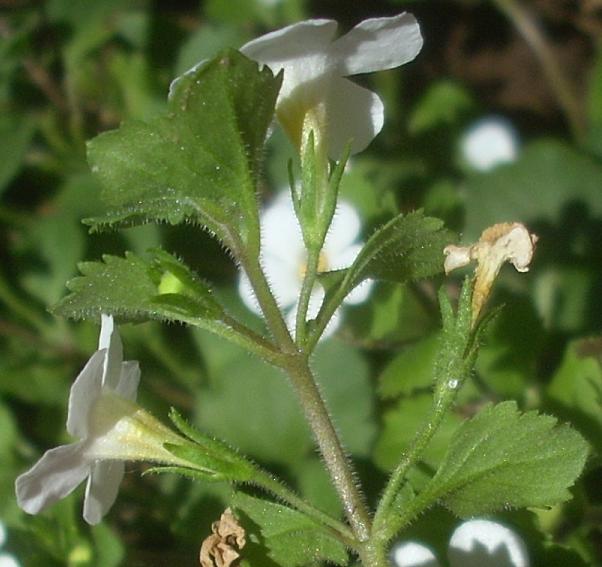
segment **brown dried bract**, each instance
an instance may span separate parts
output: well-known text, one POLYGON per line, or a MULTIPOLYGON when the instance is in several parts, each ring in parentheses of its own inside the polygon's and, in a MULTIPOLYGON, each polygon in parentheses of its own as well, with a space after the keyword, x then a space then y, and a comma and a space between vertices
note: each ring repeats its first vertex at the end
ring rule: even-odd
POLYGON ((479 241, 471 246, 461 247, 453 245, 448 246, 443 250, 446 257, 444 266, 446 274, 475 260, 477 264, 472 303, 473 322, 477 318, 490 293, 492 285, 503 263, 508 262, 512 263, 518 272, 528 272, 538 237, 530 233, 522 223, 500 223, 487 228, 481 235, 479 241))
POLYGON ((230 567, 240 556, 239 552, 244 546, 246 542, 244 529, 238 524, 237 520, 228 507, 221 516, 219 521, 212 523, 212 535, 208 536, 203 542, 200 551, 200 563, 202 567, 230 567))

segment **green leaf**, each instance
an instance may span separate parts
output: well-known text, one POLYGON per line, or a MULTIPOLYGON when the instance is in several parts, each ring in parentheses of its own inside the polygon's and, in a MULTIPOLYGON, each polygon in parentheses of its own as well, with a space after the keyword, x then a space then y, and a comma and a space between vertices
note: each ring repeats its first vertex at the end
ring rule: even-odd
MULTIPOLYGON (((241 522, 246 531, 249 539, 258 541, 266 548, 268 561, 255 563, 252 565, 266 565, 270 559, 283 567, 298 567, 310 565, 319 561, 326 561, 338 565, 347 565, 348 557, 345 546, 318 523, 300 512, 287 507, 241 493, 237 493, 234 497, 232 504, 237 511, 245 514, 247 518, 241 518, 241 522)), ((246 557, 244 548, 241 556, 246 557)))
POLYGON ((249 254, 257 254, 259 245, 259 227, 256 192, 263 147, 281 81, 280 77, 274 78, 267 65, 259 72, 257 65, 234 50, 226 50, 218 56, 179 78, 172 86, 168 114, 147 122, 133 121, 124 123, 120 129, 102 134, 88 144, 88 159, 93 172, 100 176, 104 186, 103 196, 110 208, 105 216, 87 220, 94 230, 113 226, 131 226, 152 221, 165 221, 175 224, 187 221, 196 222, 214 234, 229 248, 237 250, 244 246, 249 254))
POLYGON ((416 134, 422 134, 439 127, 444 127, 448 128, 456 124, 474 108, 474 103, 468 91, 460 85, 448 80, 442 80, 432 85, 422 97, 410 118, 408 126, 411 133, 416 134))
POLYGON ((568 419, 592 444, 600 455, 602 452, 602 339, 595 338, 572 342, 568 346, 559 369, 555 373, 547 390, 547 405, 558 415, 564 419, 568 419))
POLYGON ((557 425, 557 419, 533 411, 521 414, 518 410, 515 402, 504 402, 494 406, 489 405, 461 426, 450 443, 448 452, 436 475, 420 497, 436 498, 453 512, 462 517, 491 513, 497 510, 529 506, 545 507, 570 499, 569 488, 582 471, 588 452, 588 445, 581 436, 567 425, 557 425))
POLYGON ((444 228, 441 220, 431 217, 425 217, 420 210, 404 215, 402 213, 378 229, 369 239, 349 270, 349 277, 354 286, 368 278, 381 279, 399 282, 405 282, 429 277, 443 271, 443 248, 452 241, 452 234, 444 228))
POLYGON ((433 366, 441 338, 435 334, 409 346, 391 360, 379 377, 379 394, 381 398, 386 399, 393 398, 401 394, 407 395, 412 393, 416 390, 431 387, 433 378, 433 366))
POLYGON ((4 110, 0 117, 0 195, 2 194, 21 167, 25 154, 28 149, 35 131, 35 122, 31 117, 18 115, 4 110))
POLYGON ((164 251, 154 250, 149 261, 127 252, 125 258, 107 255, 103 256, 103 262, 85 262, 78 264, 82 275, 68 282, 67 286, 71 292, 54 307, 53 311, 63 316, 78 319, 96 318, 102 313, 109 313, 126 320, 141 321, 152 319, 178 321, 187 321, 193 319, 218 319, 222 313, 221 307, 213 297, 209 288, 181 262, 164 251), (179 284, 178 293, 161 293, 161 286, 167 276, 171 281, 174 277, 179 284))

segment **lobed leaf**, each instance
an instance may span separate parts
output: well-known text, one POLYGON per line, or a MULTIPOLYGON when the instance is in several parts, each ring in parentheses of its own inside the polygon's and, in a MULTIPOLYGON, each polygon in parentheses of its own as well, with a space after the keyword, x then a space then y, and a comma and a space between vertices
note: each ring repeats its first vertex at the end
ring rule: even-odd
POLYGON ((259 228, 256 187, 264 141, 273 116, 274 107, 281 80, 273 75, 266 65, 260 71, 256 64, 234 50, 226 50, 218 56, 179 78, 172 86, 167 114, 146 122, 134 121, 126 122, 117 130, 103 133, 88 144, 88 159, 93 172, 100 177, 104 186, 103 196, 110 208, 104 216, 85 220, 95 231, 109 227, 132 226, 152 221, 178 223, 189 221, 197 223, 213 233, 227 246, 235 250, 244 245, 253 254, 258 254, 259 228))
POLYGON ((317 522, 300 512, 287 507, 239 492, 234 497, 232 505, 237 511, 245 514, 250 521, 245 522, 243 517, 241 522, 249 535, 254 536, 266 548, 268 560, 264 564, 271 560, 281 567, 300 567, 324 561, 337 565, 347 565, 348 556, 345 546, 317 522))
POLYGON ((429 495, 436 495, 444 505, 459 516, 467 516, 485 514, 504 509, 533 506, 544 507, 568 500, 570 496, 568 489, 575 481, 582 470, 588 453, 588 445, 581 435, 566 425, 557 425, 557 419, 533 411, 521 414, 514 402, 504 402, 494 406, 490 405, 459 428, 450 443, 448 451, 438 471, 424 492, 429 495))
POLYGON ((79 264, 79 269, 82 275, 69 281, 67 286, 71 293, 64 298, 53 308, 53 312, 70 318, 81 319, 97 318, 102 313, 108 313, 129 321, 142 321, 152 319, 179 321, 186 321, 194 318, 217 319, 222 313, 222 308, 213 297, 209 288, 181 262, 164 251, 158 250, 151 252, 151 260, 143 259, 131 253, 126 253, 124 258, 105 254, 102 262, 84 262, 79 264), (181 293, 160 293, 161 280, 166 274, 180 276, 181 293))

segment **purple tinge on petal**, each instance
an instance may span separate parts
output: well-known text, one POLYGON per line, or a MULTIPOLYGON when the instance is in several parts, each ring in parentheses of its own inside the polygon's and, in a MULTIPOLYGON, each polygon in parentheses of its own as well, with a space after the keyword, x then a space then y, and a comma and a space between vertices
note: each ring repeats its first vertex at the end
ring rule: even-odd
POLYGON ((414 16, 408 13, 403 13, 393 17, 368 19, 361 22, 346 34, 333 43, 331 49, 331 56, 339 60, 339 68, 342 75, 346 76, 395 68, 413 60, 419 52, 423 44, 419 26, 414 16))
POLYGON ((88 420, 91 409, 99 396, 101 391, 104 361, 107 351, 104 349, 95 352, 86 364, 72 385, 70 392, 68 407, 68 414, 66 428, 70 435, 83 439, 88 435, 88 420))
POLYGON ((101 331, 99 339, 99 349, 107 349, 107 354, 104 367, 103 376, 103 385, 111 389, 115 389, 118 385, 121 374, 121 366, 123 359, 123 347, 119 333, 112 316, 102 314, 101 319, 101 331))
POLYGON ((140 377, 140 369, 138 361, 127 361, 122 363, 120 380, 115 390, 117 394, 126 399, 133 402, 136 400, 140 377))
POLYGON ((71 493, 86 477, 90 471, 90 463, 84 456, 82 448, 84 443, 80 442, 55 448, 47 451, 32 468, 18 477, 15 484, 18 505, 28 513, 35 514, 71 493))
POLYGON ((366 148, 382 128, 384 121, 384 106, 380 98, 373 92, 357 85, 347 79, 334 77, 331 84, 331 88, 326 103, 326 114, 329 120, 328 125, 328 139, 329 157, 336 160, 340 159, 347 144, 351 141, 351 153, 355 154, 366 148))
POLYGON ((92 525, 98 524, 111 507, 115 501, 118 493, 120 484, 124 475, 125 466, 122 461, 97 461, 92 465, 86 488, 83 516, 86 521, 92 525))

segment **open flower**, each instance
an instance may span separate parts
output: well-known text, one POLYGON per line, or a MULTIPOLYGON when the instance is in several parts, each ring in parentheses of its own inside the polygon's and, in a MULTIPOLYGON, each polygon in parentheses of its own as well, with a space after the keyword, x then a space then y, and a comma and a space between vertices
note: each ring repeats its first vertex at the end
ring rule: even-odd
POLYGON ((502 265, 506 262, 512 263, 518 272, 528 272, 538 238, 537 235, 529 233, 528 229, 521 223, 500 223, 487 228, 481 235, 478 242, 470 246, 462 247, 454 245, 447 246, 444 250, 445 258, 444 267, 446 274, 457 268, 465 266, 475 259, 477 263, 472 301, 472 310, 473 322, 477 319, 482 308, 490 294, 492 285, 502 265))
MULTIPOLYGON (((449 563, 451 567, 529 567, 529 560, 527 550, 523 541, 516 533, 501 524, 489 520, 475 519, 461 524, 454 532, 449 543, 448 552, 449 563)), ((431 550, 427 547, 419 543, 410 541, 399 544, 393 549, 392 556, 394 564, 398 567, 439 567, 439 563, 431 550)))
POLYGON ((297 146, 301 147, 310 131, 314 131, 317 144, 325 140, 329 157, 339 159, 347 143, 352 140, 352 154, 363 150, 383 127, 383 103, 376 94, 344 78, 353 75, 395 68, 414 59, 422 47, 422 39, 418 24, 412 15, 404 13, 397 16, 364 20, 343 36, 334 40, 337 24, 334 20, 320 19, 303 21, 264 35, 244 45, 239 51, 252 59, 269 66, 274 73, 284 70, 283 84, 278 98, 276 110, 279 121, 297 146))
POLYGON ((518 135, 510 122, 502 118, 493 116, 481 119, 470 127, 461 141, 461 149, 464 160, 474 169, 480 171, 489 171, 502 164, 514 162, 517 158, 519 149, 518 135))
MULTIPOLYGON (((295 323, 298 301, 306 268, 307 256, 299 223, 295 214, 293 205, 289 192, 282 192, 261 214, 262 246, 262 264, 272 289, 281 307, 285 310, 288 328, 293 332, 295 323)), ((361 249, 361 244, 356 242, 360 229, 360 218, 352 205, 340 200, 321 254, 318 270, 322 272, 346 268, 352 264, 361 249)), ((260 310, 247 277, 242 274, 239 283, 239 292, 246 305, 256 313, 261 314, 260 310)), ((320 285, 316 285, 311 295, 307 318, 312 320, 318 313, 325 295, 324 290, 320 285)), ((367 297, 371 288, 371 282, 364 282, 350 293, 344 301, 348 304, 362 303, 367 297)), ((340 315, 337 311, 326 330, 326 335, 333 333, 336 329, 340 320, 340 315)))
POLYGON ((179 437, 134 403, 140 378, 139 364, 134 361, 123 362, 122 344, 112 317, 103 315, 98 350, 94 353, 72 385, 68 408, 67 431, 81 441, 48 450, 31 469, 16 479, 16 490, 18 505, 30 514, 35 514, 72 492, 83 480, 87 479, 83 513, 84 519, 91 524, 98 524, 115 501, 124 471, 124 460, 144 460, 180 464, 176 458, 163 448, 164 443, 182 441, 179 437))

